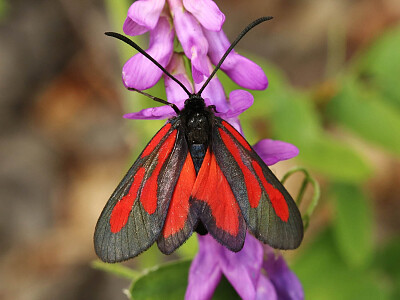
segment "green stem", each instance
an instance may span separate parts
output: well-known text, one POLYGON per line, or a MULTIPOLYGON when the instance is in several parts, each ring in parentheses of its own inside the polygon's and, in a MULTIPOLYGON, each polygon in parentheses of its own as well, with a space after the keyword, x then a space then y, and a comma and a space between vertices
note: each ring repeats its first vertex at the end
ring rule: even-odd
POLYGON ((320 196, 320 187, 318 183, 314 178, 310 176, 309 172, 305 168, 299 167, 295 167, 287 172, 283 177, 281 181, 283 185, 288 178, 292 175, 297 172, 302 172, 305 176, 296 198, 296 202, 298 206, 300 206, 306 190, 308 183, 309 183, 313 186, 314 192, 313 196, 304 216, 303 215, 304 229, 308 228, 310 218, 318 203, 320 196))

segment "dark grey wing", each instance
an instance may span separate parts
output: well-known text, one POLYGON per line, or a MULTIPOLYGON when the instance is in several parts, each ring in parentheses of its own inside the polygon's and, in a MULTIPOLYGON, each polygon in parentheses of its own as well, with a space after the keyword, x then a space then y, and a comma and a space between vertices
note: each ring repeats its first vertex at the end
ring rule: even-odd
POLYGON ((111 196, 103 210, 96 226, 94 237, 95 250, 100 259, 106 262, 119 262, 134 257, 151 246, 160 235, 167 213, 169 204, 180 173, 187 154, 187 148, 184 133, 179 129, 180 121, 179 117, 171 120, 156 134, 143 151, 111 196))
POLYGON ((293 199, 281 183, 243 137, 228 123, 216 116, 212 134, 212 148, 216 158, 217 162, 230 185, 237 201, 250 232, 259 240, 275 248, 282 249, 293 249, 299 246, 303 237, 303 225, 300 213, 293 199))

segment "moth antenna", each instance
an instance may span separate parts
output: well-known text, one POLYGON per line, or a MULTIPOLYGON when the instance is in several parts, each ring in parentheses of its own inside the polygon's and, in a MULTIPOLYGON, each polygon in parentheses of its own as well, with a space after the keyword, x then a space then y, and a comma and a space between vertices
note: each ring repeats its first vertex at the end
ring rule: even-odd
POLYGON ((183 90, 187 93, 189 97, 192 95, 184 85, 177 79, 171 74, 161 65, 147 53, 138 45, 130 39, 123 35, 118 33, 112 32, 105 32, 105 35, 113 37, 118 39, 122 41, 131 46, 143 55, 148 59, 167 75, 169 77, 181 86, 183 90))
POLYGON ((163 104, 168 105, 172 108, 173 108, 177 115, 181 112, 180 111, 178 107, 173 103, 171 103, 169 102, 144 92, 137 89, 128 87, 128 90, 137 92, 147 97, 152 99, 153 100, 163 104))
POLYGON ((268 17, 262 17, 256 20, 251 23, 245 28, 243 30, 237 37, 233 43, 230 46, 222 57, 219 62, 216 66, 213 71, 207 79, 206 81, 197 93, 200 96, 203 91, 208 84, 214 76, 215 74, 220 68, 225 59, 236 45, 247 33, 249 31, 256 26, 265 21, 271 20, 274 17, 270 16, 266 16, 268 17))

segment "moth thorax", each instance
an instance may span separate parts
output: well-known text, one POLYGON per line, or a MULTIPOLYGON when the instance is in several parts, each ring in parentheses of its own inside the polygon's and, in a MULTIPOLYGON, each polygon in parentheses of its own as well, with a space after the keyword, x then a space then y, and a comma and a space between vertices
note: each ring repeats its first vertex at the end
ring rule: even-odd
POLYGON ((194 144, 207 144, 208 142, 208 135, 210 131, 208 118, 207 117, 204 113, 195 112, 189 117, 186 125, 187 127, 187 131, 186 135, 189 145, 194 144))

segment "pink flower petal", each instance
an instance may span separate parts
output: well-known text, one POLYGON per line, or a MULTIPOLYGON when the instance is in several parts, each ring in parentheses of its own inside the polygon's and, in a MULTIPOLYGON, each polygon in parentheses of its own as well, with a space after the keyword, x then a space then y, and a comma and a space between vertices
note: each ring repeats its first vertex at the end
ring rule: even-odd
POLYGON ((150 30, 146 27, 140 25, 134 21, 128 16, 125 21, 123 25, 123 30, 126 35, 135 36, 140 35, 145 33, 150 30))
MULTIPOLYGON (((221 68, 233 81, 244 88, 259 90, 267 88, 268 84, 268 80, 263 71, 262 68, 250 60, 238 54, 233 49, 222 65, 221 68)), ((207 30, 203 31, 209 43, 209 56, 213 64, 217 64, 231 44, 223 31, 215 32, 207 30)))
POLYGON ((186 11, 183 7, 181 0, 169 0, 170 9, 172 13, 176 32, 178 39, 181 44, 185 54, 191 61, 192 65, 193 79, 197 83, 203 79, 201 75, 209 77, 208 61, 207 56, 208 48, 208 44, 207 40, 204 36, 201 26, 193 16, 193 15, 186 11))
POLYGON ((267 279, 262 273, 259 278, 259 280, 257 284, 256 300, 278 300, 278 299, 274 286, 269 279, 267 279))
POLYGON ((238 118, 232 118, 228 119, 225 119, 228 123, 232 125, 243 137, 244 135, 243 130, 241 126, 241 124, 238 118))
POLYGON ((142 110, 138 112, 130 113, 124 115, 124 118, 131 119, 141 119, 154 120, 165 119, 176 115, 176 114, 173 109, 169 106, 165 105, 165 106, 156 107, 148 108, 142 110))
MULTIPOLYGON (((203 91, 202 96, 205 100, 208 105, 215 105, 218 112, 222 114, 228 111, 229 107, 224 89, 222 85, 217 76, 214 76, 203 91)), ((207 77, 202 75, 202 80, 198 83, 195 82, 195 91, 198 92, 203 85, 207 79, 207 77)), ((212 70, 211 62, 207 58, 207 62, 209 70, 212 70)))
POLYGON ((211 0, 183 0, 183 4, 186 9, 195 16, 198 21, 200 22, 203 27, 209 30, 214 31, 220 31, 225 20, 225 15, 221 12, 216 4, 211 0))
POLYGON ((219 115, 224 118, 233 118, 237 117, 246 110, 253 104, 254 100, 252 94, 244 90, 235 90, 230 93, 229 102, 229 109, 225 112, 219 115))
POLYGON ((269 246, 265 246, 265 251, 267 255, 266 259, 263 265, 263 267, 267 273, 267 276, 271 281, 277 293, 278 299, 289 300, 304 300, 304 292, 301 284, 294 272, 290 270, 285 261, 281 255, 276 255, 273 249, 269 246))
POLYGON ((205 236, 198 236, 199 242, 199 251, 192 262, 189 272, 188 284, 185 296, 185 299, 190 300, 194 299, 196 300, 211 299, 216 287, 220 281, 222 273, 219 263, 219 256, 217 255, 220 250, 221 245, 216 242, 209 234, 205 236))
POLYGON ((261 269, 263 258, 263 248, 260 242, 251 235, 247 233, 245 243, 242 250, 236 253, 229 250, 221 245, 224 257, 220 262, 222 271, 223 273, 241 297, 243 299, 255 299, 259 277, 261 273, 261 269))
MULTIPOLYGON (((125 86, 143 90, 147 89, 155 85, 160 78, 163 72, 149 60, 141 54, 139 53, 128 60, 123 67, 123 79, 125 86)), ((146 52, 150 55, 164 67, 167 65, 172 55, 173 49, 174 32, 173 31, 171 25, 166 17, 160 17, 159 21, 155 29, 151 31, 149 47, 146 52)))
POLYGON ((272 165, 280 161, 290 159, 298 155, 299 151, 298 148, 291 144, 281 141, 268 139, 264 139, 256 143, 253 147, 254 149, 267 165, 272 165))
POLYGON ((128 11, 128 15, 127 19, 124 24, 123 29, 126 34, 131 35, 139 35, 149 30, 153 30, 156 26, 160 16, 161 11, 165 4, 165 0, 141 0, 133 3, 130 7, 128 11))
MULTIPOLYGON (((174 53, 169 64, 166 69, 188 89, 188 91, 192 92, 193 88, 189 79, 188 75, 186 74, 186 70, 183 59, 183 55, 174 53)), ((188 96, 181 86, 169 77, 164 74, 164 79, 167 97, 168 101, 177 105, 179 109, 182 109, 184 105, 184 101, 189 98, 188 96)))

